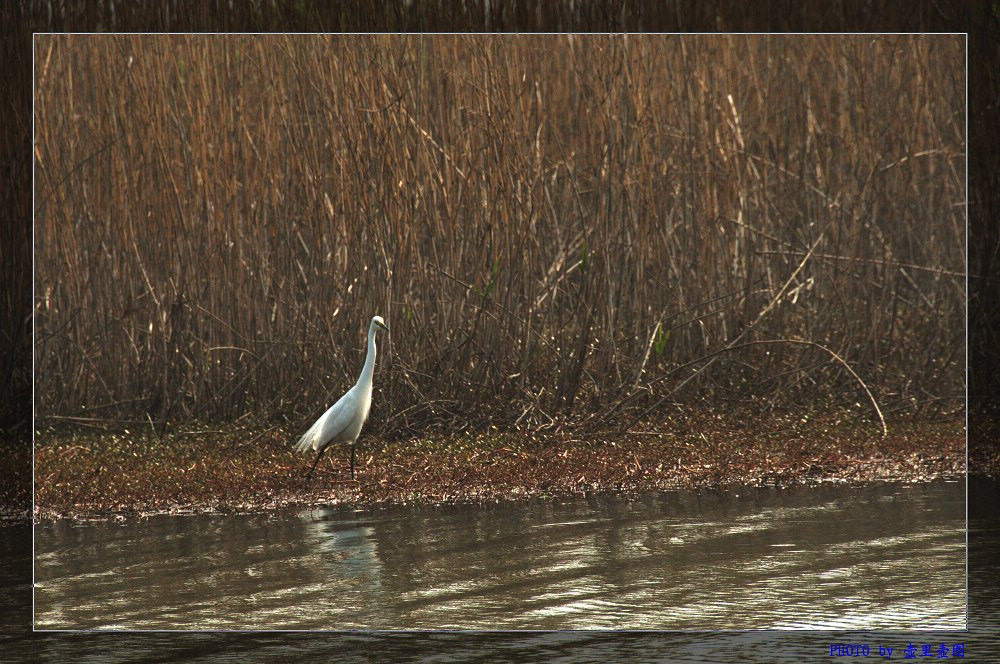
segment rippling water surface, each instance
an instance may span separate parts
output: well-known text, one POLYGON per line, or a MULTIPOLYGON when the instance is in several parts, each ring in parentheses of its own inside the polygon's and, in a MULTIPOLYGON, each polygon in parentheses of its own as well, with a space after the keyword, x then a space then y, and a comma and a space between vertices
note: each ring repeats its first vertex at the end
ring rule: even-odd
POLYGON ((626 499, 612 496, 480 506, 409 507, 363 511, 317 507, 296 513, 167 517, 122 522, 40 524, 35 531, 35 629, 322 629, 654 629, 658 630, 755 629, 961 629, 966 625, 966 549, 964 483, 937 482, 932 484, 747 490, 736 492, 671 492, 626 499))

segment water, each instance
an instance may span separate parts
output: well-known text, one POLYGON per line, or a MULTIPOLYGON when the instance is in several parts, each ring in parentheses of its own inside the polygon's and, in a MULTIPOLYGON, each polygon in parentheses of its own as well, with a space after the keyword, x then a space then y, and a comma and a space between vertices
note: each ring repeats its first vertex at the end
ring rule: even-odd
POLYGON ((512 632, 312 632, 301 633, 159 632, 32 632, 31 527, 20 523, 0 527, 0 601, 2 660, 13 662, 169 662, 384 661, 482 662, 569 661, 769 662, 834 661, 828 654, 831 643, 864 643, 876 653, 879 646, 893 648, 896 660, 910 642, 916 646, 965 643, 967 661, 1000 661, 1000 586, 995 582, 1000 576, 1000 482, 971 478, 969 485, 969 577, 969 630, 886 632, 859 630, 621 632, 609 631, 512 632))
MULTIPOLYGON (((610 496, 478 506, 411 507, 364 511, 316 508, 295 513, 169 517, 89 523, 66 521, 41 524, 35 530, 35 629, 240 630, 474 629, 479 630, 572 629, 691 630, 801 629, 858 630, 964 629, 966 625, 966 547, 964 483, 938 482, 918 485, 889 484, 708 493, 674 492, 628 499, 610 496)), ((559 635, 538 635, 536 643, 558 648, 559 635)))

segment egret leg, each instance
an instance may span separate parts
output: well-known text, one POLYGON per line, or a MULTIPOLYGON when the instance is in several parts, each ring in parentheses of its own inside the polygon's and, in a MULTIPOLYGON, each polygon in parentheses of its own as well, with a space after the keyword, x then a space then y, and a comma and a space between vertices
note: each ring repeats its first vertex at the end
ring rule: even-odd
POLYGON ((321 449, 317 457, 312 466, 305 476, 307 480, 311 477, 311 475, 319 461, 325 452, 326 448, 321 449))
POLYGON ((351 479, 355 479, 355 463, 356 443, 351 445, 351 459, 350 461, 351 479))

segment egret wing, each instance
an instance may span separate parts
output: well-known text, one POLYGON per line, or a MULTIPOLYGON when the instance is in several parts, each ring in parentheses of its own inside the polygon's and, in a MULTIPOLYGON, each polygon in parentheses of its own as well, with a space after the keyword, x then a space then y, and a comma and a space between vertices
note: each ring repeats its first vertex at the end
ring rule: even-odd
POLYGON ((335 439, 337 435, 345 429, 351 420, 350 408, 352 391, 348 391, 315 422, 299 440, 295 446, 298 451, 303 452, 310 450, 320 450, 335 439))

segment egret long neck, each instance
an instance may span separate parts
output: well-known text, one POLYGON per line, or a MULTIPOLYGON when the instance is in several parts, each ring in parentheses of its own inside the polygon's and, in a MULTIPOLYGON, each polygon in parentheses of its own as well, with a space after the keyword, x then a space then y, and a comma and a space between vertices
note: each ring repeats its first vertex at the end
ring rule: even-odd
POLYGON ((377 328, 371 324, 368 334, 368 342, 367 353, 363 369, 358 381, 358 385, 366 385, 370 387, 372 384, 374 367, 376 355, 376 345, 375 338, 377 328))

